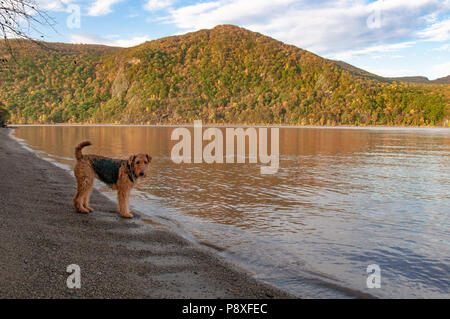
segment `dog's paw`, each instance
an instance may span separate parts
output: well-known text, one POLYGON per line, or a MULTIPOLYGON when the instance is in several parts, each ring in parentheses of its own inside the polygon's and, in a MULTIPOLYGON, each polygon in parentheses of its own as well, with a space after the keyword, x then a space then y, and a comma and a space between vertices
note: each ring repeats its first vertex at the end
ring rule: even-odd
POLYGON ((121 217, 126 218, 133 218, 133 215, 130 213, 124 213, 126 214, 121 214, 121 217))
POLYGON ((94 210, 94 209, 90 207, 86 207, 86 208, 89 212, 93 212, 94 210))

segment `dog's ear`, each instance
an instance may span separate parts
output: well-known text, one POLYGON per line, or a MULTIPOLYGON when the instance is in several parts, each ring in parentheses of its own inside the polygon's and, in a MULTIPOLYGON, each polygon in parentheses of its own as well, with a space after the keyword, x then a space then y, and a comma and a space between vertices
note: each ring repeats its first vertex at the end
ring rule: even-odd
POLYGON ((147 154, 146 155, 147 161, 150 163, 152 159, 152 157, 147 154))
POLYGON ((131 165, 133 164, 136 157, 135 155, 131 155, 128 160, 128 164, 131 165))

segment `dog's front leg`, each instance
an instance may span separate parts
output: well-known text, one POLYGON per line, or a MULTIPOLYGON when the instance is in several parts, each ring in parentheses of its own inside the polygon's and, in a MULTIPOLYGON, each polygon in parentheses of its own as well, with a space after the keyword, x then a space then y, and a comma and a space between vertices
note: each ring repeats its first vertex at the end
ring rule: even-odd
POLYGON ((129 203, 128 199, 130 194, 130 190, 127 186, 126 188, 119 188, 118 193, 118 199, 120 215, 125 218, 131 218, 134 216, 130 213, 129 208, 129 203))

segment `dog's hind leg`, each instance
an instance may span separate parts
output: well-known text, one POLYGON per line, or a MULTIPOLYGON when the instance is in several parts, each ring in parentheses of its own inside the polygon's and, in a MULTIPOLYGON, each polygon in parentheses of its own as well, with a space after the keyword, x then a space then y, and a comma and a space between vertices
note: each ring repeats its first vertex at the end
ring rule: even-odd
POLYGON ((85 193, 84 192, 83 203, 84 208, 91 212, 95 210, 89 206, 89 201, 92 190, 94 179, 91 175, 90 177, 87 177, 86 183, 86 187, 87 189, 85 193))
POLYGON ((83 164, 79 165, 77 164, 74 170, 77 183, 77 192, 73 199, 73 203, 74 207, 78 212, 83 213, 88 213, 91 211, 85 207, 86 197, 88 197, 93 185, 93 177, 85 168, 83 164))

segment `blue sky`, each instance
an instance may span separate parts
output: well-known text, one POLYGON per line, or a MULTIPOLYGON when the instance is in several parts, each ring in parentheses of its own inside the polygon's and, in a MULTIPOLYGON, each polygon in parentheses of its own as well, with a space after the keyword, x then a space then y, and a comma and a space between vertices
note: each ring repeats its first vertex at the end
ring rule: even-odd
POLYGON ((450 75, 450 0, 320 0, 316 1, 294 0, 151 0, 34 0, 55 19, 57 32, 45 31, 45 40, 76 43, 95 43, 128 47, 150 40, 216 26, 220 24, 234 24, 272 37, 285 43, 292 44, 327 58, 342 60, 371 72, 384 76, 399 76, 424 75, 432 79, 450 75))

